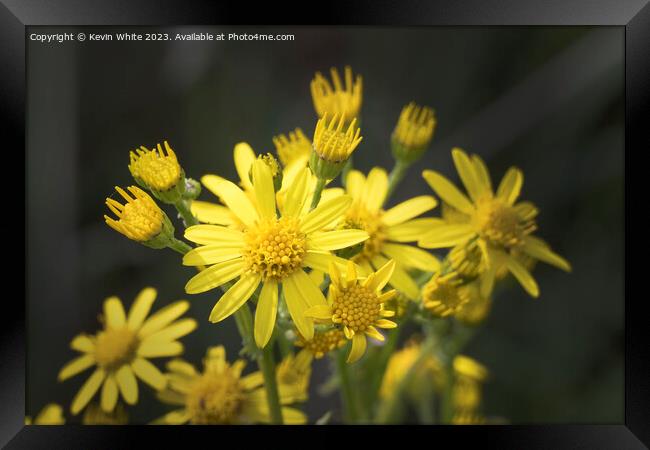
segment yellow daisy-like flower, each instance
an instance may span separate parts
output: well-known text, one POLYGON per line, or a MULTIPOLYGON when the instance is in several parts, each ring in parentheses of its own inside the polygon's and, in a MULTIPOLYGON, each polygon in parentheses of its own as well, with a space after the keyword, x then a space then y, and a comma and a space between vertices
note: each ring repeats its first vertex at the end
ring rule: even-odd
POLYGON ((280 160, 285 167, 297 162, 307 163, 312 150, 312 143, 304 134, 300 128, 297 128, 288 134, 288 137, 283 134, 273 137, 273 142, 280 160))
MULTIPOLYGON (((409 342, 404 348, 392 354, 388 362, 384 375, 379 393, 382 398, 386 399, 392 396, 397 387, 413 365, 417 360, 421 350, 421 344, 414 342, 409 342)), ((418 387, 425 383, 431 384, 436 388, 442 388, 444 381, 444 372, 442 366, 438 360, 434 355, 430 355, 422 363, 414 378, 412 384, 407 387, 407 391, 414 399, 418 398, 418 387)))
POLYGON ((162 192, 171 190, 179 184, 183 177, 183 172, 175 154, 166 140, 164 142, 165 151, 159 143, 156 149, 151 150, 142 145, 139 149, 130 152, 130 163, 128 167, 132 175, 140 185, 142 184, 153 190, 162 192))
POLYGON ((438 205, 433 196, 418 196, 403 202, 387 210, 382 209, 388 189, 388 175, 384 169, 376 167, 371 170, 367 177, 357 170, 351 170, 347 177, 347 193, 353 198, 353 202, 339 226, 345 229, 361 229, 367 232, 370 237, 364 244, 363 250, 352 259, 369 272, 383 266, 389 258, 395 260, 396 266, 390 281, 391 285, 413 300, 420 296, 420 288, 407 272, 410 268, 418 269, 428 272, 437 271, 440 265, 438 259, 426 251, 404 243, 416 241, 433 227, 444 223, 438 218, 416 218, 438 205))
POLYGON ((192 294, 208 291, 238 278, 237 282, 221 297, 210 314, 210 322, 222 321, 238 310, 253 294, 261 283, 262 287, 255 316, 254 337, 258 346, 263 347, 269 342, 275 323, 278 303, 278 288, 282 287, 288 310, 300 333, 309 340, 314 333, 312 320, 303 315, 310 306, 323 305, 327 303, 320 289, 304 271, 305 266, 325 272, 330 262, 343 260, 332 255, 330 251, 348 247, 367 239, 367 233, 360 230, 322 231, 326 226, 343 215, 351 203, 349 196, 340 196, 321 203, 312 211, 305 213, 304 204, 308 200, 310 173, 305 167, 288 188, 282 214, 278 217, 271 170, 262 161, 256 160, 252 166, 252 189, 255 195, 255 203, 235 184, 225 180, 213 186, 217 194, 242 224, 241 230, 215 225, 201 225, 188 227, 184 237, 200 246, 184 255, 183 264, 191 266, 210 266, 192 278, 186 285, 186 292, 192 294))
MULTIPOLYGON (((238 424, 271 423, 271 418, 261 372, 256 372, 242 377, 242 372, 246 364, 245 360, 238 360, 231 364, 227 363, 224 346, 210 347, 203 362, 204 368, 202 373, 196 370, 194 366, 180 359, 171 360, 167 365, 168 388, 156 394, 162 402, 180 407, 153 422, 157 424, 179 425, 187 423, 194 424, 238 424)), ((283 423, 288 424, 302 424, 306 422, 306 417, 301 411, 288 407, 282 407, 283 423)), ((284 385, 279 381, 280 402, 284 405, 295 401, 295 391, 291 389, 287 392, 284 385)))
POLYGON ((125 405, 119 401, 113 411, 107 412, 102 409, 99 403, 95 402, 91 402, 86 408, 83 415, 82 420, 82 425, 124 425, 128 424, 128 414, 125 405))
POLYGON ((528 202, 517 202, 523 182, 523 174, 519 169, 512 167, 508 171, 494 194, 488 171, 480 157, 476 155, 469 156, 460 149, 454 148, 452 152, 453 159, 461 179, 466 188, 470 198, 466 196, 442 175, 434 171, 424 170, 423 176, 432 189, 449 205, 466 217, 455 222, 444 222, 431 229, 428 234, 420 239, 419 244, 427 248, 443 248, 469 244, 474 242, 478 245, 484 266, 482 279, 484 295, 489 295, 492 289, 496 272, 500 267, 506 267, 530 295, 536 298, 539 294, 539 288, 531 274, 512 254, 513 250, 518 250, 536 259, 555 266, 566 271, 571 271, 570 265, 565 259, 553 252, 546 243, 531 234, 537 229, 535 221, 538 211, 534 205, 528 202))
POLYGON ((353 75, 351 67, 346 66, 344 70, 345 84, 342 83, 338 72, 335 68, 331 68, 332 85, 320 72, 316 73, 314 78, 311 83, 311 92, 315 109, 319 117, 323 117, 326 114, 343 116, 345 121, 348 122, 359 115, 362 103, 362 76, 357 74, 356 78, 353 82, 353 75))
POLYGON ((479 407, 482 395, 482 387, 481 383, 486 379, 488 372, 485 367, 473 359, 463 355, 459 355, 454 358, 453 365, 455 379, 453 387, 453 397, 454 409, 458 412, 468 413, 473 412, 479 407))
POLYGON ((111 198, 106 198, 106 205, 116 216, 117 220, 106 215, 104 217, 106 224, 128 238, 153 248, 165 248, 173 236, 174 228, 166 214, 162 211, 151 197, 141 189, 135 186, 127 187, 128 193, 116 185, 115 190, 122 196, 126 203, 122 204, 111 198))
POLYGON ((348 261, 346 270, 343 275, 338 267, 332 263, 329 272, 331 279, 328 294, 328 304, 312 306, 305 312, 306 316, 313 318, 322 322, 335 324, 342 328, 345 336, 348 340, 352 340, 352 346, 346 362, 351 363, 357 361, 365 352, 367 344, 366 336, 382 341, 386 338, 375 327, 390 329, 398 325, 385 318, 394 316, 394 312, 385 310, 384 303, 395 295, 397 291, 393 290, 381 293, 391 276, 396 264, 391 260, 375 272, 370 273, 366 278, 359 278, 354 262, 348 261))
POLYGON ((403 108, 392 136, 392 150, 394 155, 397 159, 412 162, 418 159, 422 154, 431 141, 436 123, 434 113, 432 109, 428 107, 420 107, 413 102, 403 108))
POLYGON ((155 389, 162 389, 165 385, 165 379, 162 373, 147 359, 180 355, 183 351, 183 345, 177 340, 194 330, 197 325, 195 320, 188 318, 177 320, 189 307, 188 301, 181 301, 170 304, 146 319, 157 294, 155 289, 148 287, 139 292, 127 316, 119 298, 111 297, 104 301, 104 329, 95 335, 82 334, 75 337, 70 344, 71 348, 83 354, 66 365, 59 371, 58 380, 63 381, 92 367, 97 367, 75 396, 71 405, 71 414, 76 415, 85 407, 101 387, 101 406, 104 411, 112 412, 117 404, 119 393, 127 404, 134 405, 138 399, 138 386, 136 376, 155 389))
POLYGON ((433 275, 430 281, 426 283, 422 289, 422 300, 426 309, 437 316, 444 317, 457 313, 470 301, 470 292, 462 285, 462 281, 454 271, 444 275, 437 273, 433 275))
POLYGON ((324 357, 324 355, 345 345, 347 343, 344 332, 338 328, 334 328, 323 331, 315 331, 313 338, 309 340, 304 339, 299 333, 295 342, 295 345, 303 348, 316 359, 320 359, 324 357))
POLYGON ((37 415, 33 420, 30 416, 25 417, 25 425, 61 425, 65 424, 65 419, 63 415, 63 408, 59 405, 54 403, 50 403, 43 408, 37 415))
POLYGON ((333 115, 328 123, 328 116, 326 113, 316 124, 313 141, 313 149, 318 158, 325 161, 333 163, 340 163, 345 162, 356 148, 363 138, 360 135, 360 129, 356 125, 356 119, 352 120, 347 129, 344 129, 344 116, 340 115, 333 115))

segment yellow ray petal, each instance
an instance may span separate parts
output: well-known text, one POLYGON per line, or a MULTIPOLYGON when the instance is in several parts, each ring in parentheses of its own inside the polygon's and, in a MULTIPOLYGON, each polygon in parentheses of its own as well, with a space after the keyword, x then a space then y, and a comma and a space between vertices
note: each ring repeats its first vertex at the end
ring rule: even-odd
POLYGON ((314 331, 313 326, 313 321, 305 316, 306 310, 310 308, 310 306, 303 297, 298 287, 296 280, 294 276, 290 276, 282 281, 282 286, 288 310, 298 330, 305 339, 310 340, 313 338, 314 331))
POLYGON ((364 190, 366 180, 364 175, 360 171, 356 170, 349 170, 346 180, 346 189, 350 196, 351 195, 354 200, 361 200, 364 190))
POLYGON ((308 248, 319 250, 336 250, 350 247, 366 240, 370 236, 365 231, 351 229, 339 230, 312 233, 309 237, 308 242, 308 248))
POLYGON ((159 341, 172 341, 180 338, 190 333, 196 329, 197 323, 194 319, 188 318, 178 320, 178 321, 158 331, 147 336, 142 342, 146 342, 150 340, 159 341))
POLYGON ((115 374, 115 379, 120 392, 126 403, 132 405, 137 403, 138 397, 138 388, 137 381, 133 372, 133 371, 129 365, 123 365, 115 374))
POLYGON ((388 188, 388 177, 385 170, 376 166, 369 173, 365 183, 362 202, 369 211, 378 211, 382 206, 386 196, 388 188))
POLYGON ((259 216, 257 210, 246 195, 238 186, 231 182, 226 180, 217 184, 214 188, 218 195, 230 210, 234 214, 238 217, 240 221, 249 226, 253 225, 258 220, 259 216))
POLYGON ((366 336, 362 333, 358 333, 353 336, 351 349, 347 359, 347 363, 353 363, 362 357, 365 352, 367 344, 366 340, 366 336))
POLYGON ((111 328, 119 328, 124 326, 126 322, 126 318, 123 306, 121 302, 118 297, 110 297, 105 300, 104 305, 104 314, 107 326, 111 328))
POLYGON ((283 423, 287 425, 299 425, 307 423, 307 416, 301 411, 297 409, 289 407, 282 407, 282 411, 283 423))
POLYGON ((440 262, 437 258, 426 251, 409 245, 385 243, 382 247, 382 253, 404 266, 416 268, 428 272, 433 272, 438 270, 440 266, 440 262))
POLYGON ((264 384, 264 380, 263 374, 261 371, 257 371, 241 378, 240 382, 246 390, 252 390, 264 384))
POLYGON ((492 293, 494 285, 496 272, 496 267, 494 264, 490 264, 485 272, 481 275, 480 280, 480 284, 479 288, 481 296, 485 298, 489 298, 492 293))
MULTIPOLYGON (((420 291, 417 285, 404 269, 400 265, 396 264, 392 275, 389 281, 389 284, 400 291, 410 299, 414 300, 418 298, 420 294, 420 291)), ((375 268, 379 268, 386 264, 387 259, 378 255, 373 258, 372 264, 375 268)))
POLYGON ((261 280, 260 274, 247 273, 242 276, 217 302, 211 311, 209 319, 213 323, 221 321, 228 317, 235 312, 250 298, 257 288, 261 280))
POLYGON ((248 143, 244 142, 236 144, 233 153, 235 167, 240 179, 241 185, 246 188, 250 188, 251 186, 249 175, 251 167, 256 159, 256 156, 253 150, 248 143))
POLYGON ((397 326, 398 325, 394 322, 386 319, 380 319, 375 322, 375 325, 381 328, 388 329, 396 328, 397 326))
POLYGON ((429 170, 425 170, 422 174, 425 180, 438 195, 441 199, 453 207, 466 214, 471 214, 474 208, 468 198, 455 187, 452 183, 439 173, 429 170))
POLYGON ((445 248, 454 246, 465 242, 476 235, 476 234, 472 226, 468 224, 444 224, 433 228, 418 242, 418 245, 424 248, 445 248))
POLYGON ((214 225, 195 225, 186 229, 184 234, 185 238, 195 243, 203 245, 208 245, 213 244, 217 245, 230 243, 243 245, 244 239, 244 234, 240 231, 222 226, 214 225))
POLYGON ((276 211, 275 194, 273 176, 269 167, 264 161, 257 159, 252 166, 252 173, 254 185, 255 196, 257 200, 257 206, 262 217, 276 217, 276 211))
POLYGON ((479 184, 477 175, 476 175, 474 166, 465 152, 459 148, 454 148, 452 151, 452 157, 458 173, 464 185, 472 200, 476 201, 480 196, 482 190, 479 184))
POLYGON ((218 204, 197 200, 193 200, 191 204, 191 212, 199 221, 204 223, 228 226, 235 224, 234 215, 227 207, 218 204))
POLYGON ((309 213, 302 219, 300 227, 302 232, 308 234, 323 228, 346 212, 352 202, 352 198, 346 195, 342 195, 325 202, 321 202, 314 210, 309 213))
POLYGON ((521 171, 515 167, 511 167, 504 176, 499 185, 497 191, 497 197, 501 199, 509 205, 513 205, 520 193, 523 183, 523 175, 521 171))
POLYGON ((228 242, 228 243, 205 245, 194 249, 185 254, 182 261, 183 265, 188 266, 199 266, 215 264, 241 257, 242 253, 243 243, 238 243, 228 242))
POLYGON ((396 225, 388 227, 386 234, 388 240, 398 242, 411 242, 419 240, 433 228, 445 224, 445 220, 438 218, 418 218, 396 225))
POLYGON ((368 326, 365 331, 365 334, 370 337, 378 341, 383 342, 385 341, 385 337, 373 326, 368 326))
MULTIPOLYGON (((302 260, 304 265, 313 269, 328 273, 329 273, 329 265, 331 262, 336 264, 337 268, 342 272, 347 270, 347 260, 336 256, 328 252, 313 250, 308 250, 304 259, 302 260)), ((356 268, 361 272, 360 268, 356 268)))
POLYGON ((311 173, 309 168, 305 168, 301 171, 300 171, 288 189, 287 192, 283 209, 283 216, 298 216, 303 209, 309 192, 308 186, 310 181, 311 173))
POLYGON ((214 371, 217 373, 222 373, 225 368, 226 362, 226 355, 225 348, 221 345, 218 346, 210 347, 207 353, 206 359, 204 363, 206 366, 206 370, 209 366, 209 369, 214 371))
POLYGON ((94 355, 90 354, 85 354, 66 364, 61 370, 58 375, 58 381, 63 381, 75 375, 84 371, 90 367, 96 364, 95 360, 94 355))
POLYGON ((159 310, 148 318, 143 324, 138 333, 138 336, 142 339, 156 332, 175 320, 188 310, 189 306, 189 302, 185 301, 178 301, 164 307, 159 310))
POLYGON ((185 408, 181 408, 170 412, 155 421, 155 424, 180 425, 187 423, 190 419, 190 414, 185 408))
POLYGON ((109 374, 104 382, 102 389, 100 405, 102 410, 109 413, 113 411, 118 399, 118 389, 117 384, 113 375, 109 374))
POLYGON ((537 298, 539 295, 539 290, 538 286, 536 282, 528 270, 522 265, 518 262, 512 257, 508 256, 506 259, 506 264, 509 270, 522 286, 532 297, 537 298))
POLYGON ((534 258, 547 263, 567 272, 571 272, 571 266, 569 262, 559 255, 553 252, 549 246, 545 242, 538 238, 531 236, 524 237, 524 244, 521 249, 526 253, 534 258))
POLYGON ((388 283, 392 276, 394 272, 396 265, 395 260, 390 260, 382 264, 374 274, 374 276, 368 279, 366 283, 366 287, 370 290, 375 291, 380 291, 388 283))
POLYGON ((156 393, 157 399, 164 403, 177 406, 183 406, 187 403, 184 395, 178 392, 174 391, 170 389, 166 389, 156 393))
POLYGON ((80 352, 88 353, 94 351, 95 347, 95 344, 93 340, 89 335, 82 334, 75 337, 70 344, 70 348, 76 350, 80 352))
POLYGON ((492 185, 490 176, 486 166, 482 159, 476 155, 472 155, 471 159, 477 178, 478 183, 480 187, 480 192, 483 194, 489 194, 491 197, 493 193, 492 189, 492 185))
POLYGON ((147 340, 140 345, 137 351, 137 355, 144 358, 167 357, 172 356, 176 356, 182 353, 184 349, 182 344, 177 341, 167 342, 169 341, 161 341, 147 340))
POLYGON ((401 224, 434 208, 438 204, 434 197, 425 195, 412 198, 397 205, 385 212, 381 219, 384 224, 390 226, 401 224))
POLYGON ((185 287, 186 294, 196 294, 210 290, 222 285, 242 274, 245 263, 242 257, 222 262, 214 265, 200 272, 188 281, 185 287))
POLYGON ((267 280, 263 284, 256 309, 254 327, 254 337, 256 344, 259 348, 264 348, 271 338, 275 324, 278 305, 278 283, 273 280, 267 280))
POLYGON ((138 294, 129 311, 127 322, 127 326, 132 330, 136 330, 141 326, 149 312, 153 303, 156 300, 157 292, 153 287, 146 287, 138 294))
POLYGON ((166 379, 159 369, 150 362, 143 358, 135 358, 131 364, 131 367, 136 376, 155 389, 160 390, 164 389, 167 383, 166 379))
POLYGON ((169 371, 189 378, 192 378, 198 375, 198 373, 193 365, 181 359, 174 359, 169 361, 166 366, 169 371))
POLYGON ((307 317, 324 321, 331 319, 333 313, 329 305, 319 305, 308 308, 305 312, 306 317, 307 317))
POLYGON ((97 368, 80 389, 75 396, 72 401, 70 409, 72 414, 76 415, 85 407, 101 386, 107 373, 101 368, 97 368))

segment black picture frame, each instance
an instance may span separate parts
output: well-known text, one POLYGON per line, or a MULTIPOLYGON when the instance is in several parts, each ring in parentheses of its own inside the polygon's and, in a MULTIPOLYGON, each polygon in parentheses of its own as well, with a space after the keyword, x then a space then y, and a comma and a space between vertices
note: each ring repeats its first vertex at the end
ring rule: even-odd
MULTIPOLYGON (((650 128, 643 119, 650 106, 650 7, 647 0, 490 0, 403 1, 367 0, 305 9, 312 24, 429 26, 560 25, 603 25, 625 27, 625 71, 626 127, 625 160, 626 174, 625 199, 626 263, 629 257, 627 250, 631 221, 626 217, 631 204, 628 185, 633 180, 630 156, 641 154, 650 147, 650 128)), ((268 9, 243 2, 175 1, 152 1, 0 0, 0 125, 6 154, 20 155, 25 145, 26 81, 25 32, 28 25, 153 25, 231 23, 249 25, 264 22, 291 24, 300 22, 287 14, 297 6, 269 4, 268 9)), ((433 446, 441 438, 454 444, 480 444, 502 448, 543 449, 551 448, 618 449, 647 448, 650 438, 650 349, 643 311, 646 296, 631 297, 626 277, 625 302, 625 420, 623 424, 453 427, 392 427, 373 432, 373 427, 362 427, 359 432, 373 434, 378 438, 398 434, 408 439, 412 432, 426 434, 433 446)), ((64 426, 60 427, 24 426, 25 306, 18 295, 4 297, 4 304, 12 303, 0 316, 0 443, 10 448, 126 448, 163 442, 165 446, 213 439, 217 432, 208 427, 97 427, 64 426)), ((319 438, 313 433, 350 433, 350 427, 305 427, 290 432, 301 440, 319 438)), ((19 248, 12 254, 24 254, 27 242, 18 238, 20 226, 3 224, 2 230, 19 248)), ((218 442, 225 444, 229 438, 246 438, 249 428, 219 428, 218 442)), ((15 193, 26 183, 15 162, 3 172, 16 177, 11 186, 15 193)), ((20 280, 19 270, 27 268, 28 260, 24 266, 13 264, 14 273, 5 273, 6 280, 20 280)), ((255 427, 254 433, 279 432, 272 427, 255 427)), ((279 443, 282 437, 274 433, 273 442, 279 443)), ((17 211, 11 211, 12 218, 20 217, 17 211)))

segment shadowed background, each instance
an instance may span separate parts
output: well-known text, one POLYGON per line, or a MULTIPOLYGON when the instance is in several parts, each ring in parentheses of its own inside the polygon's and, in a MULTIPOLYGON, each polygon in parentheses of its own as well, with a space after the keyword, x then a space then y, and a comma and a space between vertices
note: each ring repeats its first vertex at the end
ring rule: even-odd
MULTIPOLYGON (((89 373, 80 374, 60 385, 55 379, 60 368, 76 355, 67 345, 77 332, 95 332, 103 298, 118 294, 127 307, 141 288, 150 284, 160 291, 154 309, 186 296, 182 288, 193 273, 172 251, 154 251, 124 239, 103 224, 104 200, 116 185, 133 185, 127 167, 129 149, 168 139, 189 176, 197 178, 208 172, 235 178, 232 150, 236 142, 247 141, 258 152, 273 151, 271 137, 300 126, 310 137, 316 120, 308 85, 315 71, 348 64, 364 77, 363 140, 355 154, 355 166, 367 172, 373 165, 392 167, 388 141, 401 107, 412 100, 434 107, 439 123, 430 149, 398 189, 392 202, 431 192, 420 176, 423 168, 434 168, 457 180, 449 152, 454 145, 483 156, 496 184, 509 165, 517 165, 526 174, 522 196, 540 206, 539 234, 572 263, 575 272, 569 275, 540 263, 534 273, 541 287, 541 297, 535 301, 514 285, 500 294, 489 319, 464 352, 488 366, 491 376, 485 388, 484 412, 517 423, 621 423, 623 419, 623 29, 578 27, 496 28, 191 28, 166 30, 176 32, 294 33, 293 42, 96 42, 49 44, 28 41, 28 272, 27 413, 34 414, 51 400, 67 406, 89 373)), ((217 290, 189 297, 200 328, 184 339, 187 360, 198 365, 207 345, 225 344, 232 360, 240 346, 233 319, 212 326, 206 319, 219 294, 217 290)), ((317 387, 329 376, 329 362, 317 362, 307 411, 312 422, 337 405, 336 395, 320 397, 317 387)), ((140 403, 130 411, 134 423, 153 420, 161 409, 151 393, 142 385, 140 403)), ((29 32, 79 32, 83 29, 32 27, 29 32)), ((83 32, 136 31, 129 29, 92 27, 83 32)))

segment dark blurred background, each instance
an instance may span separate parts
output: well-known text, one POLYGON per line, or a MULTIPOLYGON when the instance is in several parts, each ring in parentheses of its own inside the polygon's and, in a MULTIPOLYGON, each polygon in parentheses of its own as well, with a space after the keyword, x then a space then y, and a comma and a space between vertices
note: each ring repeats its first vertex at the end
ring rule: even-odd
MULTIPOLYGON (((57 371, 76 354, 67 345, 78 332, 96 332, 103 299, 117 294, 128 306, 141 288, 150 284, 160 290, 155 309, 185 296, 183 287, 194 271, 181 265, 177 253, 147 249, 115 233, 103 223, 104 201, 116 185, 132 185, 127 167, 129 150, 169 139, 188 175, 197 178, 208 172, 235 178, 232 150, 236 142, 247 141, 258 152, 273 151, 271 137, 300 126, 310 137, 316 120, 308 85, 315 72, 348 64, 364 77, 363 141, 355 154, 355 166, 365 171, 378 164, 390 169, 389 137, 402 106, 412 100, 435 108, 438 124, 431 150, 413 167, 392 202, 431 192, 419 175, 423 168, 435 168, 457 181, 449 150, 456 145, 483 156, 496 184, 510 164, 520 166, 526 175, 522 196, 540 206, 539 234, 572 263, 575 271, 570 275, 541 264, 534 270, 543 294, 535 301, 516 285, 501 294, 488 321, 464 352, 487 365, 492 374, 485 390, 484 412, 517 423, 623 423, 623 85, 623 28, 590 27, 294 28, 64 28, 30 27, 35 33, 139 31, 296 34, 292 42, 73 42, 45 44, 28 40, 28 152, 27 156, 28 216, 28 305, 27 412, 34 415, 49 401, 67 405, 90 373, 81 374, 59 385, 57 371)), ((206 320, 219 294, 215 291, 191 297, 191 314, 199 320, 199 329, 186 338, 186 359, 198 365, 207 345, 225 344, 233 359, 240 345, 233 319, 214 326, 206 320)), ((308 410, 312 422, 337 405, 336 396, 320 397, 316 387, 328 377, 329 363, 323 360, 316 364, 308 410)), ((152 394, 143 386, 140 403, 130 411, 134 422, 148 422, 161 410, 152 394)))

